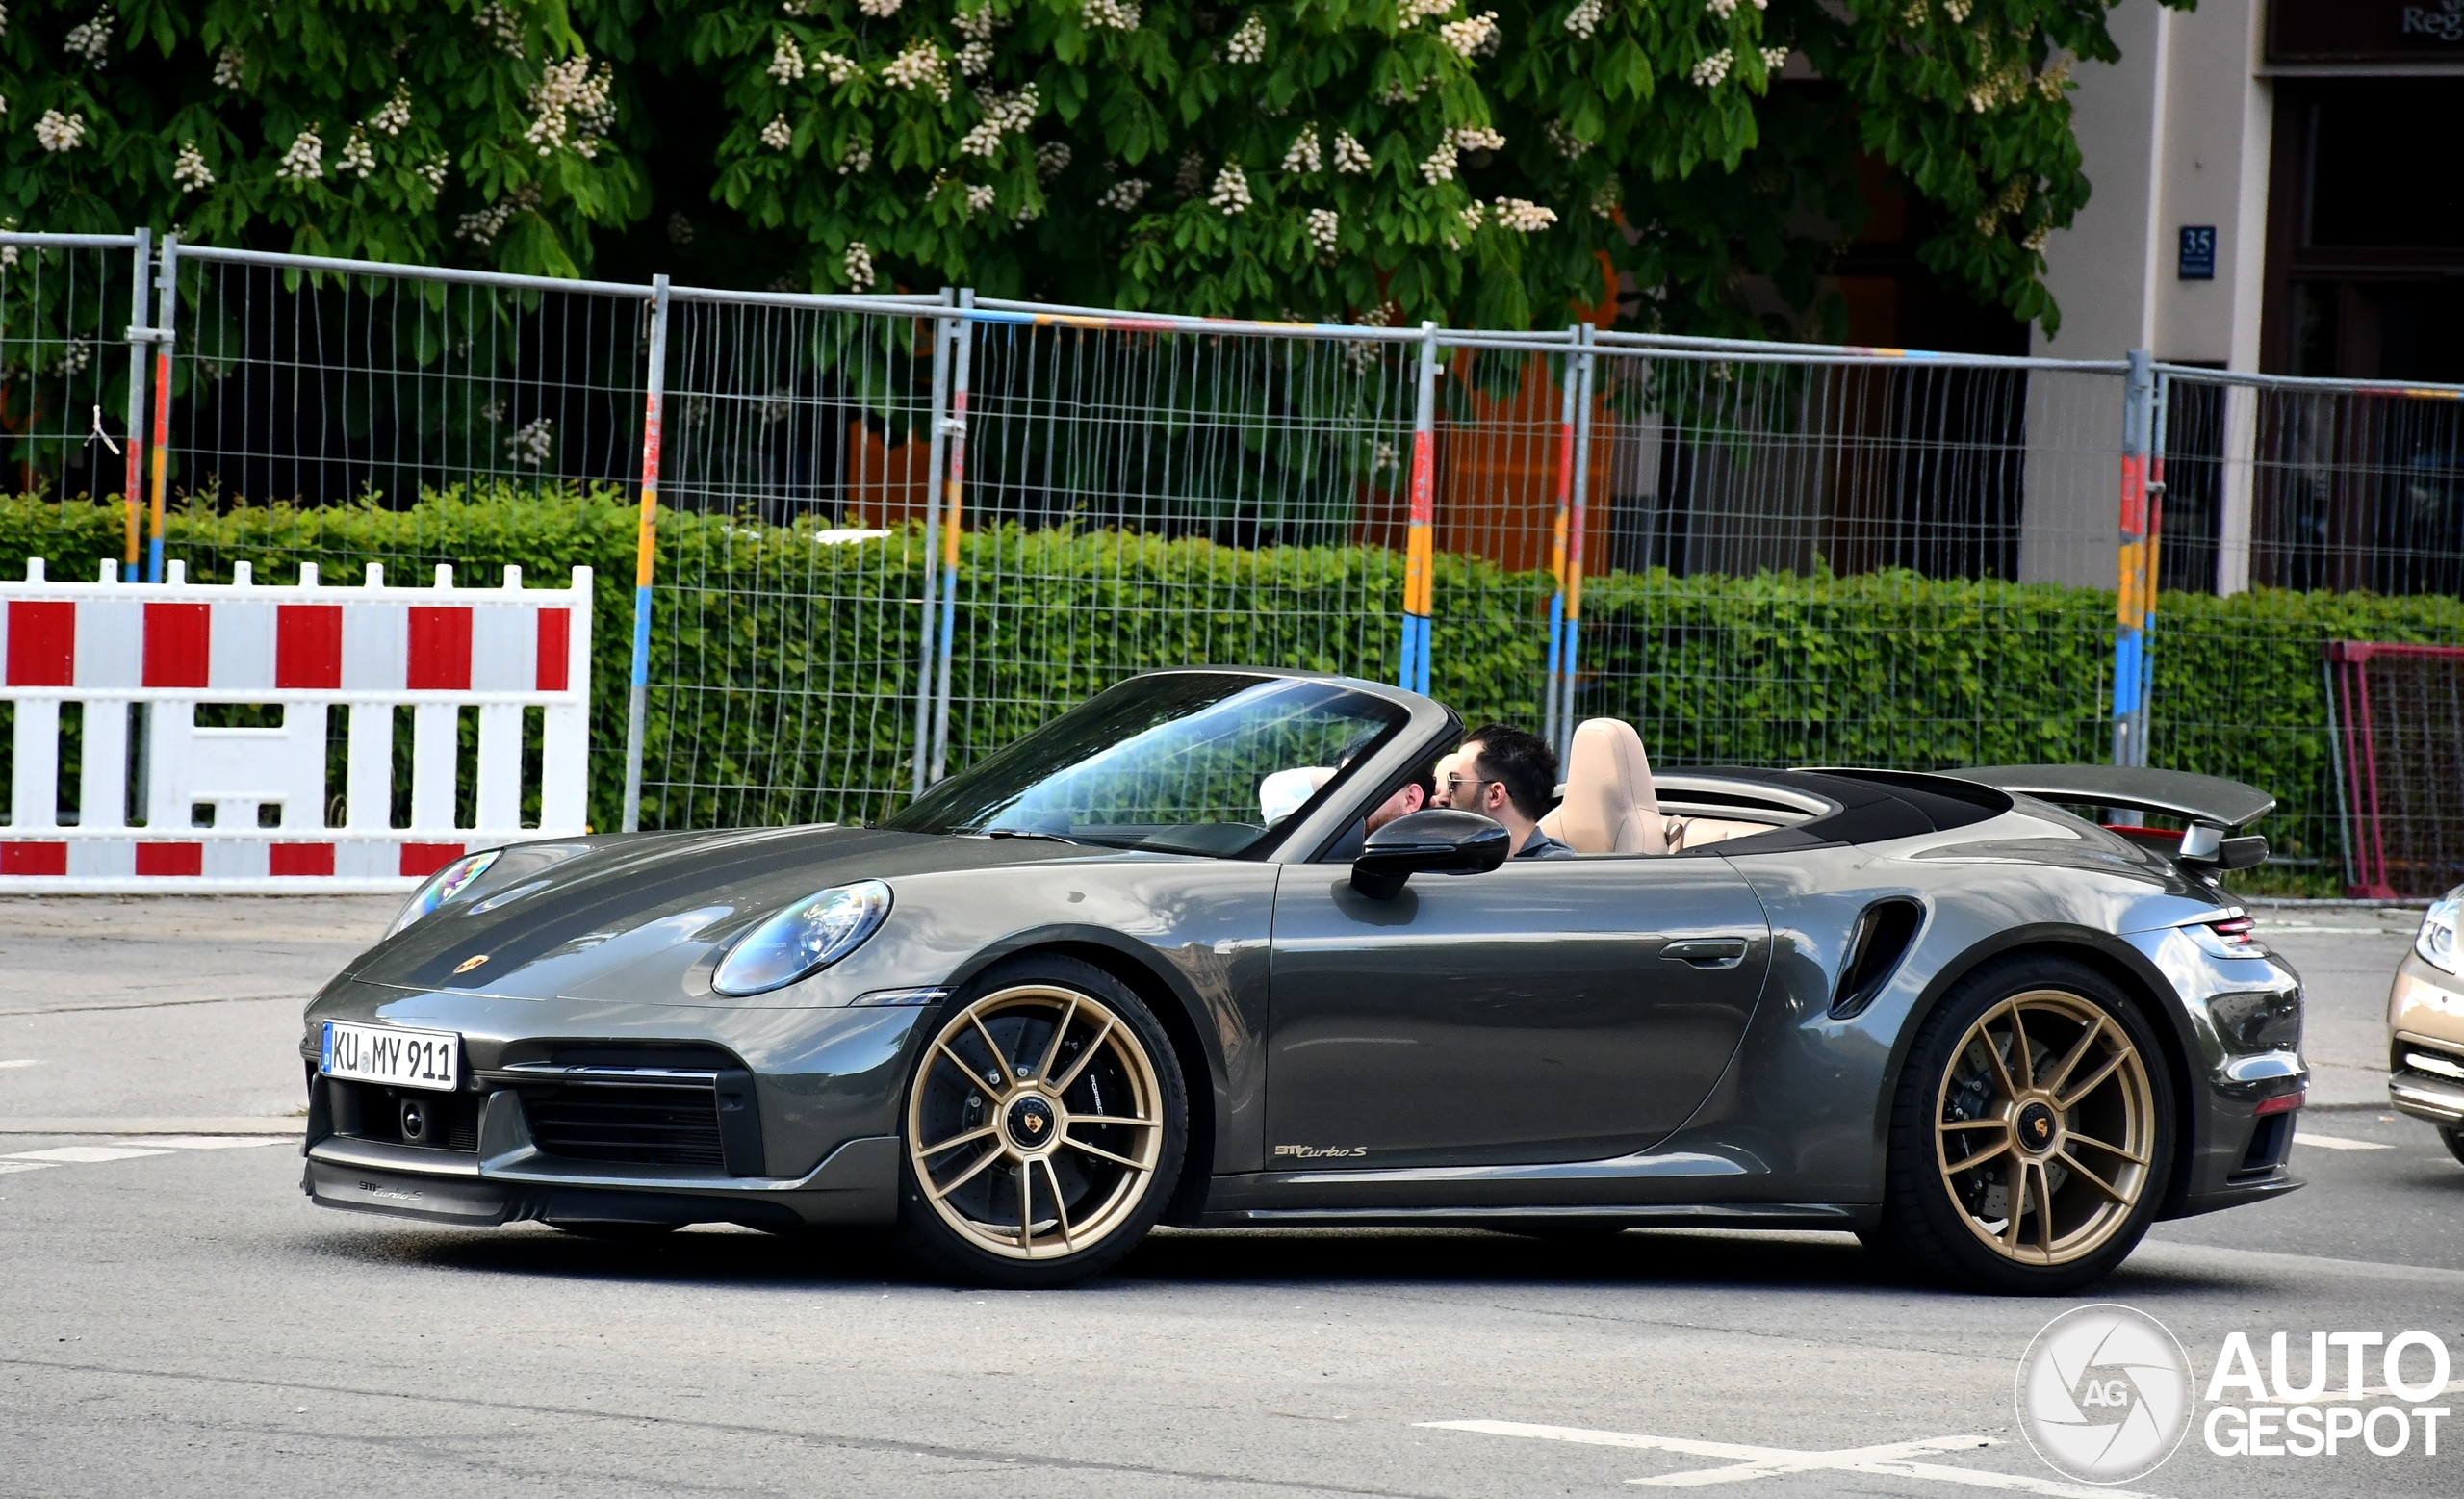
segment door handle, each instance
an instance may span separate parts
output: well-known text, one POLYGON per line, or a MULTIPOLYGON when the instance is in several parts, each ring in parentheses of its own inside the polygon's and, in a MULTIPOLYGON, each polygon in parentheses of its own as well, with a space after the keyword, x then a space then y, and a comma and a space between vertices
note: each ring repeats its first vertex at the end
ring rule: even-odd
POLYGON ((1731 969, 1739 965, 1748 951, 1749 943, 1743 937, 1684 940, 1667 943, 1658 955, 1664 959, 1683 962, 1700 969, 1709 970, 1731 969))

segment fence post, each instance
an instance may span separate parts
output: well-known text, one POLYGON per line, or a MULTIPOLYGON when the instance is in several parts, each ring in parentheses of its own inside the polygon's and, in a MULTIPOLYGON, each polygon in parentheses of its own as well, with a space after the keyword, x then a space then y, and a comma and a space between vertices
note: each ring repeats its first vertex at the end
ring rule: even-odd
POLYGON ((2220 481, 2219 542, 2214 591, 2220 597, 2230 597, 2249 590, 2260 390, 2250 385, 2227 383, 2219 392, 2223 410, 2220 481))
MULTIPOLYGON (((950 346, 958 323, 937 316, 930 322, 933 356, 926 490, 927 509, 924 543, 911 784, 911 794, 920 795, 927 787, 937 688, 937 639, 936 628, 937 574, 940 553, 941 493, 946 433, 950 346)), ((943 308, 954 305, 954 290, 944 286, 939 294, 943 308)))
POLYGON ((942 535, 943 564, 931 777, 935 783, 945 776, 950 725, 956 594, 961 545, 973 322, 963 315, 973 309, 973 289, 961 289, 957 299, 962 316, 955 321, 956 350, 951 361, 946 478, 942 535))
POLYGON ((160 583, 164 576, 164 530, 167 500, 169 408, 172 392, 172 360, 176 321, 178 235, 166 235, 159 269, 157 313, 151 336, 156 345, 151 453, 150 540, 145 581, 160 583))
POLYGON ((633 628, 626 752, 626 771, 621 828, 626 833, 638 832, 646 724, 658 478, 660 471, 667 324, 670 304, 668 276, 654 276, 648 366, 646 375, 633 628))
POLYGON ((1569 348, 1561 369, 1561 414, 1555 478, 1555 503, 1552 555, 1553 588, 1550 608, 1542 737, 1558 750, 1561 760, 1566 752, 1566 739, 1559 732, 1567 548, 1578 401, 1578 325, 1569 325, 1569 348))
POLYGON ((2150 355, 2145 349, 2129 350, 2119 504, 2119 541, 2113 707, 2114 719, 2112 760, 2118 767, 2139 762, 2133 721, 2141 699, 2141 675, 2144 668, 2144 630, 2147 602, 2147 464, 2153 388, 2150 355))
POLYGON ((135 582, 139 576, 141 541, 141 510, 143 504, 146 472, 142 455, 145 450, 147 345, 152 331, 147 324, 147 292, 153 258, 152 229, 143 226, 135 230, 136 241, 132 283, 131 322, 127 331, 130 386, 127 404, 124 494, 125 528, 122 580, 135 582))
POLYGON ((1433 599, 1433 489, 1435 380, 1437 375, 1437 323, 1425 321, 1422 325, 1410 485, 1402 632, 1399 685, 1407 690, 1428 692, 1430 680, 1430 616, 1433 599))
POLYGON ((2166 485, 2165 459, 2170 394, 2169 376, 2157 371, 2150 399, 2146 529, 2142 591, 2142 634, 2138 688, 2132 735, 2132 764, 2143 767, 2148 763, 2150 745, 2150 703, 2152 695, 2154 639, 2161 577, 2161 554, 2166 485))
POLYGON ((1575 724, 1575 696, 1579 656, 1581 584, 1583 578, 1592 419, 1596 364, 1594 324, 1580 324, 1574 370, 1576 385, 1573 477, 1566 555, 1565 609, 1560 682, 1562 703, 1557 714, 1565 738, 1559 749, 1561 759, 1569 752, 1575 724))

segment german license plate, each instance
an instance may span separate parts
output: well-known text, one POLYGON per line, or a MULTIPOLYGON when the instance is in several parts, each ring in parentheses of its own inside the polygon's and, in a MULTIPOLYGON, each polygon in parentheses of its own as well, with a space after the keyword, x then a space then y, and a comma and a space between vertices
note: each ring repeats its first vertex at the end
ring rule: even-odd
POLYGON ((418 1089, 451 1091, 458 1086, 459 1034, 325 1021, 322 1027, 320 1072, 326 1076, 418 1089))

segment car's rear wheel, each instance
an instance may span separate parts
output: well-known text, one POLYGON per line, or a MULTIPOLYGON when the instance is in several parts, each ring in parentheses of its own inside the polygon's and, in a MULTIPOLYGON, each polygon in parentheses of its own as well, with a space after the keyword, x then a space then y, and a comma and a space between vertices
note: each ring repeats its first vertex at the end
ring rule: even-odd
POLYGON ((999 965, 949 1002, 913 1068, 903 1123, 902 1232, 910 1247, 941 1272, 976 1283, 1015 1286, 1056 1285, 1099 1271, 1124 1255, 1153 1227, 1177 1180, 1187 1137, 1186 1094, 1176 1059, 1161 1024, 1129 988, 1093 966, 1063 956, 1037 956, 999 965))
POLYGON ((2459 1163, 2464 1163, 2464 1128, 2440 1126, 2440 1135, 2447 1147, 2459 1163))
POLYGON ((2102 1278, 2138 1246, 2166 1189, 2174 1141, 2172 1088, 2163 1053, 2137 1004, 2095 970, 2064 959, 2033 957, 1993 966, 1964 981, 1925 1021, 1905 1067, 1893 1112, 1881 1245, 1932 1278, 2006 1294, 2061 1294, 2102 1278))

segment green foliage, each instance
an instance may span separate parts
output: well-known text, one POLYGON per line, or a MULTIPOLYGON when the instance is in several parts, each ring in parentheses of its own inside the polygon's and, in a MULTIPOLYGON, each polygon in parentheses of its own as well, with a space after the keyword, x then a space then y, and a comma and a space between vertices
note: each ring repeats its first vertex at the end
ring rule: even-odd
POLYGON ((691 240, 693 210, 724 205, 710 258, 738 281, 839 289, 969 282, 988 294, 1209 314, 1553 326, 1607 295, 1603 262, 1642 293, 1624 316, 1667 330, 1795 335, 1836 330, 1819 278, 1862 216, 1852 153, 1861 147, 1901 172, 1928 210, 1924 262, 1981 298, 2055 326, 2040 248, 2088 199, 2066 90, 2070 58, 2113 59, 2106 0, 1282 0, 1219 9, 1208 0, 962 0, 948 10, 894 0, 20 0, 0 25, 0 216, 39 230, 174 229, 196 241, 574 275, 611 236, 667 207, 672 241, 691 240), (1765 277, 1791 311, 1758 315, 1743 283, 1765 277), (1775 88, 1793 58, 1819 77, 1775 88))
MULTIPOLYGON (((2108 756, 2112 594, 2059 585, 1928 580, 1907 573, 1672 577, 1657 570, 1587 582, 1580 711, 1636 722, 1656 763, 1865 764, 1923 769, 1985 762, 2099 762, 2108 756)), ((816 543, 809 525, 771 526, 738 517, 670 514, 661 517, 645 821, 652 826, 880 817, 910 787, 926 558, 914 529, 852 545, 816 543)), ((959 767, 1137 670, 1205 662, 1267 664, 1393 679, 1403 559, 1386 548, 1295 546, 1247 549, 1118 531, 1001 529, 962 536, 950 763, 959 767)), ((2333 893, 2339 863, 2322 648, 2335 638, 2464 644, 2464 600, 2259 590, 2230 598, 2166 593, 2156 621, 2153 762, 2245 780, 2278 796, 2283 808, 2262 826, 2287 863, 2264 873, 2273 888, 2333 893)), ((613 827, 621 795, 635 511, 616 492, 531 496, 433 494, 408 509, 250 507, 174 514, 167 548, 200 579, 223 579, 244 557, 267 582, 289 582, 304 560, 345 583, 381 560, 398 582, 447 560, 464 582, 494 583, 510 561, 533 582, 559 582, 576 562, 596 568, 592 822, 613 827)), ((1433 690, 1468 718, 1539 723, 1550 582, 1546 573, 1510 574, 1478 557, 1438 556, 1433 690)), ((0 498, 0 575, 20 576, 25 556, 45 556, 53 578, 86 578, 120 546, 116 506, 0 498)))
POLYGON ((473 261, 508 271, 573 276, 590 264, 593 229, 635 220, 649 209, 643 168, 612 139, 625 97, 611 66, 588 57, 577 27, 621 8, 596 0, 16 0, 0 25, 0 90, 9 107, 0 145, 0 212, 13 228, 118 233, 142 223, 196 241, 393 261, 473 261))

